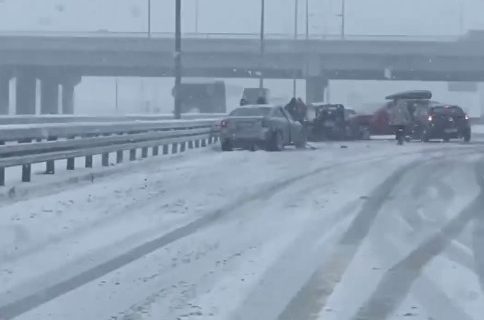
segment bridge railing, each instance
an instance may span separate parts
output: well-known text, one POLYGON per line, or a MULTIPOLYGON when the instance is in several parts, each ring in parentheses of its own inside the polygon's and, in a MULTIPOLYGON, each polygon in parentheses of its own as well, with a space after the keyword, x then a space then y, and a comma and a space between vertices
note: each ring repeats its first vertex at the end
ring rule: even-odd
MULTIPOLYGON (((96 31, 85 31, 73 32, 51 31, 0 31, 0 37, 28 36, 29 37, 68 37, 107 38, 111 37, 116 38, 174 38, 174 33, 170 32, 151 32, 148 36, 148 32, 115 32, 107 30, 100 30, 96 31)), ((458 35, 416 35, 394 34, 379 34, 375 35, 367 34, 348 34, 343 37, 339 34, 329 34, 313 33, 308 35, 308 39, 313 40, 364 40, 368 41, 372 40, 391 41, 455 41, 460 39, 458 35)), ((188 39, 259 39, 260 33, 228 33, 224 32, 200 33, 190 32, 188 33, 183 33, 182 37, 188 39)), ((294 39, 294 35, 287 33, 266 33, 264 38, 269 39, 290 40, 294 39)), ((306 40, 306 35, 302 33, 298 35, 298 40, 306 40)))
POLYGON ((45 174, 55 174, 55 160, 67 160, 66 170, 75 170, 75 158, 85 157, 85 168, 93 168, 93 156, 100 155, 103 168, 110 166, 110 153, 116 153, 116 164, 124 161, 124 152, 129 150, 129 161, 137 160, 137 150, 141 150, 141 158, 147 158, 150 148, 152 156, 160 155, 160 147, 163 154, 182 152, 188 149, 204 147, 217 141, 217 120, 213 119, 205 120, 184 120, 129 122, 95 123, 38 124, 30 125, 0 125, 0 136, 4 144, 0 148, 0 185, 5 185, 5 169, 11 167, 22 166, 22 182, 31 182, 31 165, 38 163, 46 163, 45 174))

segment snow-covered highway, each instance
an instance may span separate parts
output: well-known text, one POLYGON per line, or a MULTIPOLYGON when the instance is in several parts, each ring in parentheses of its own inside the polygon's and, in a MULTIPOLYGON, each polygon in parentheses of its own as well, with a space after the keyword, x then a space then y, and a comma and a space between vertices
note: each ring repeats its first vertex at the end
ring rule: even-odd
POLYGON ((232 319, 236 320, 363 319, 480 319, 484 313, 484 153, 484 143, 411 143, 399 148, 392 141, 361 142, 316 144, 317 149, 302 151, 289 149, 282 153, 252 152, 245 151, 225 153, 210 149, 193 151, 167 159, 153 158, 140 163, 127 165, 115 174, 89 182, 67 185, 50 193, 43 192, 25 199, 0 203, 0 319, 42 320, 87 319, 151 320, 232 319))

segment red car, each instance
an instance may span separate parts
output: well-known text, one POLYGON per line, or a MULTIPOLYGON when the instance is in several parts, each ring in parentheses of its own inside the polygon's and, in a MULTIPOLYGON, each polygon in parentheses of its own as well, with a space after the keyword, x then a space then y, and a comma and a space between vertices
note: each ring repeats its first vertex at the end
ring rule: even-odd
POLYGON ((389 114, 391 106, 391 102, 389 102, 379 109, 371 116, 370 125, 370 133, 373 135, 391 135, 395 132, 389 123, 389 114))

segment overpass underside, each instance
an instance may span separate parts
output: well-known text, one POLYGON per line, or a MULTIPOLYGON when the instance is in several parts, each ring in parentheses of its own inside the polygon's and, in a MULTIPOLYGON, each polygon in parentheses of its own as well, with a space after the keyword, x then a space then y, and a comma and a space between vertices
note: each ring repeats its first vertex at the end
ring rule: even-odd
POLYGON ((0 71, 0 114, 7 115, 12 107, 14 113, 20 115, 33 115, 37 113, 37 107, 39 104, 41 114, 74 114, 74 96, 75 86, 80 82, 81 77, 71 72, 61 72, 55 68, 21 67, 23 68, 5 68, 0 71))
MULTIPOLYGON (((406 42, 384 41, 308 41, 268 40, 264 57, 259 56, 259 41, 230 39, 186 39, 183 43, 183 77, 243 78, 258 78, 260 73, 267 79, 307 79, 307 101, 322 100, 328 80, 379 80, 462 81, 484 81, 484 43, 475 42, 406 42)), ((0 42, 0 113, 6 113, 15 93, 15 109, 17 114, 34 114, 36 102, 40 104, 41 113, 72 113, 74 88, 83 76, 140 77, 173 77, 173 41, 169 39, 159 39, 35 38, 7 38, 0 42), (7 90, 14 82, 15 90, 7 90)))

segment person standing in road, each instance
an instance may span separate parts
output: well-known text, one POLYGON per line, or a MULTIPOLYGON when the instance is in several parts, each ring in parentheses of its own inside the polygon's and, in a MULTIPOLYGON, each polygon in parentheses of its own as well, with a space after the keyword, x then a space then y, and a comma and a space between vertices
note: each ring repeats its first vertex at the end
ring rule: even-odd
POLYGON ((395 131, 395 135, 396 139, 399 143, 403 143, 404 137, 407 129, 412 122, 412 118, 409 110, 406 101, 401 99, 395 101, 391 109, 390 114, 390 124, 395 131))

